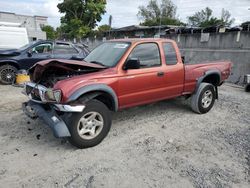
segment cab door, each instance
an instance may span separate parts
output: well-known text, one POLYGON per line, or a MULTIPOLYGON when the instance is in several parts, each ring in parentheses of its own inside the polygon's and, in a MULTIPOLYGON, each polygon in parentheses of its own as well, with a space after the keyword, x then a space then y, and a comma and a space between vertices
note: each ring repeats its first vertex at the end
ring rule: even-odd
POLYGON ((171 42, 163 42, 162 45, 164 53, 165 60, 164 61, 166 68, 164 69, 165 77, 165 87, 166 98, 171 98, 176 97, 182 95, 184 88, 185 73, 184 72, 184 65, 179 54, 179 51, 177 45, 171 42))
POLYGON ((129 55, 128 59, 138 59, 140 63, 140 68, 136 69, 123 70, 122 76, 119 79, 118 91, 119 93, 119 104, 122 108, 135 106, 140 104, 144 104, 159 100, 163 95, 164 90, 165 86, 165 75, 162 68, 162 64, 160 54, 159 47, 157 43, 141 43, 136 46, 129 55))

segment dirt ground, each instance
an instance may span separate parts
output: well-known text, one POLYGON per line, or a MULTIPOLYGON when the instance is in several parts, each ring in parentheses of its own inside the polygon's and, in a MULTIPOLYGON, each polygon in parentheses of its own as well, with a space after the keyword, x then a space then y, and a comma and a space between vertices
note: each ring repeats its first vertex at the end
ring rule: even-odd
POLYGON ((219 99, 212 110, 204 115, 198 115, 192 112, 184 99, 177 99, 129 109, 113 114, 113 125, 108 137, 99 145, 93 148, 81 150, 72 147, 67 141, 54 138, 50 129, 39 120, 32 121, 21 112, 21 103, 27 99, 20 93, 22 89, 9 86, 0 86, 0 187, 106 187, 110 188, 125 187, 242 187, 250 187, 250 94, 245 92, 240 88, 226 84, 219 89, 219 99))

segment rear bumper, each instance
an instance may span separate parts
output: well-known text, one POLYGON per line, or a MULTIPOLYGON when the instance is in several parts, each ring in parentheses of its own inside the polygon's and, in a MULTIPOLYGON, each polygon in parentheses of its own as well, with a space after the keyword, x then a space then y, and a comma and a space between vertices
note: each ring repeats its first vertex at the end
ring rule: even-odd
POLYGON ((46 109, 44 105, 36 103, 32 101, 29 101, 22 104, 22 108, 25 114, 29 117, 33 119, 34 119, 38 118, 43 120, 53 131, 54 136, 57 137, 70 137, 71 135, 67 126, 63 119, 57 114, 55 109, 53 108, 46 109))

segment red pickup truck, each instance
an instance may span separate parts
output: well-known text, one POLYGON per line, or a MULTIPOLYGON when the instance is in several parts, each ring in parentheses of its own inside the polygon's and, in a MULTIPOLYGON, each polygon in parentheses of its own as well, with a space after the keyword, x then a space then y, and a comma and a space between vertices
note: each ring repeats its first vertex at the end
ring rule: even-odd
POLYGON ((178 97, 183 95, 187 98, 191 97, 191 107, 194 112, 201 114, 208 112, 212 107, 215 101, 218 97, 217 87, 221 85, 225 79, 229 77, 231 70, 231 62, 225 61, 211 62, 203 64, 191 64, 185 65, 182 58, 176 43, 174 41, 165 39, 124 39, 108 41, 103 43, 96 48, 86 57, 84 61, 62 60, 54 59, 39 62, 29 70, 32 82, 27 83, 23 92, 31 99, 23 105, 23 110, 31 118, 41 118, 51 127, 56 137, 67 137, 70 143, 79 148, 91 147, 97 145, 105 138, 109 131, 111 126, 111 111, 117 111, 122 109, 178 97))

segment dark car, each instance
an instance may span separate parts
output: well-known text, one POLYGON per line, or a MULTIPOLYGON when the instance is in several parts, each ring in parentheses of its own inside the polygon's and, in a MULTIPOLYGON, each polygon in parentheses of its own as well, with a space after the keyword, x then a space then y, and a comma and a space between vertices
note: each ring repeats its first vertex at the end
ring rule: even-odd
POLYGON ((31 67, 36 63, 43 60, 50 59, 62 59, 79 60, 83 60, 87 56, 89 52, 87 48, 83 45, 76 45, 71 43, 58 41, 35 41, 18 49, 4 50, 0 50, 0 82, 3 84, 11 84, 15 78, 15 75, 18 70, 23 69, 27 70, 31 67))

